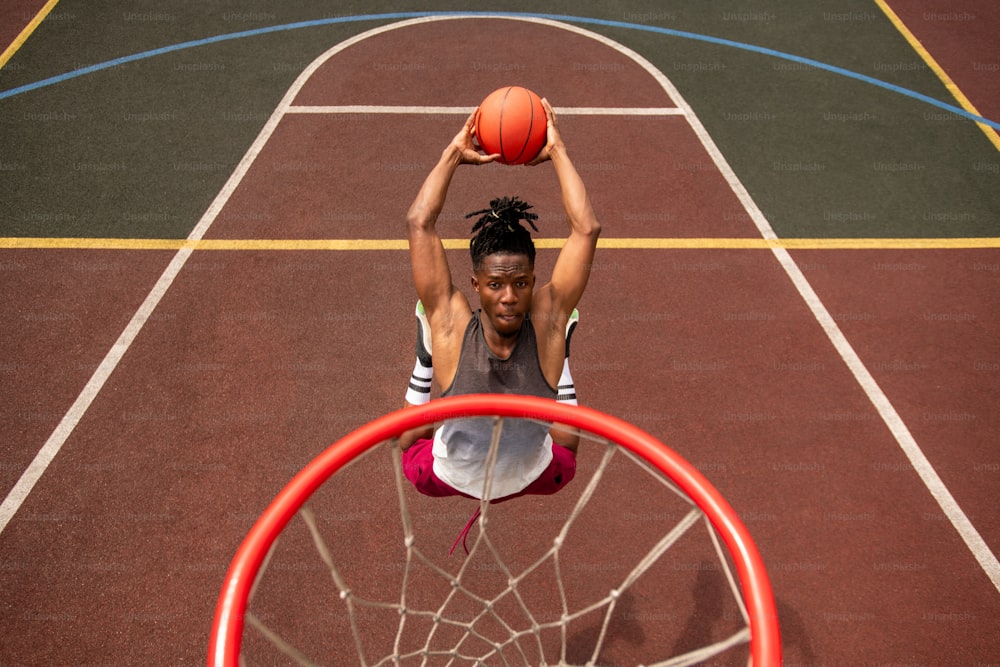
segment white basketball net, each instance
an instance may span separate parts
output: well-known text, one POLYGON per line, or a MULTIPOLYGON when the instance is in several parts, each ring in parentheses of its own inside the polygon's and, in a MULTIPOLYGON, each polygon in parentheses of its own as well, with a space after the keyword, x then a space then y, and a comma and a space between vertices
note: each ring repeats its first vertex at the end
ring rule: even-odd
MULTIPOLYGON (((259 573, 248 609, 240 664, 479 665, 576 665, 642 664, 666 667, 697 664, 714 657, 716 664, 747 664, 750 633, 745 605, 727 553, 707 518, 682 491, 646 461, 613 443, 582 432, 577 477, 558 494, 517 498, 501 504, 479 503, 481 514, 469 538, 469 555, 460 548, 449 558, 448 547, 478 502, 464 498, 430 498, 420 495, 401 473, 400 449, 391 442, 375 447, 327 481, 287 527, 259 573), (344 484, 330 493, 328 487, 342 477, 344 484), (360 502, 345 503, 346 496, 360 497, 360 502)), ((496 418, 492 453, 504 421, 496 418)))

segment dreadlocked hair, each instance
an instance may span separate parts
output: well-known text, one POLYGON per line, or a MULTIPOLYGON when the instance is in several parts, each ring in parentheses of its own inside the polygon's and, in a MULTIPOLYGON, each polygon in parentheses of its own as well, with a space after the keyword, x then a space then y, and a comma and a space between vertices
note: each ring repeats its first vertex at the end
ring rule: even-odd
POLYGON ((520 222, 527 222, 536 233, 537 229, 534 221, 538 218, 537 214, 527 212, 532 206, 516 197, 499 198, 491 200, 489 208, 467 214, 466 218, 481 216, 472 227, 471 233, 474 235, 470 243, 470 251, 474 270, 481 268, 484 257, 495 254, 525 254, 533 267, 535 258, 535 249, 530 233, 520 222))

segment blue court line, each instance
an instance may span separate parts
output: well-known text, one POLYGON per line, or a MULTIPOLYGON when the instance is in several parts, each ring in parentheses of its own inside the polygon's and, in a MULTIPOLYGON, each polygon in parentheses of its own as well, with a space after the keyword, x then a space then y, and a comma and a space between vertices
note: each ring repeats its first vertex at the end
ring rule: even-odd
POLYGON ((725 46, 786 60, 860 81, 915 99, 971 120, 1000 130, 1000 123, 972 113, 962 108, 909 89, 862 74, 808 58, 746 43, 695 33, 641 24, 585 17, 539 13, 495 12, 399 12, 326 18, 279 25, 214 36, 150 50, 78 69, 56 76, 0 92, 0 99, 5 99, 92 73, 164 54, 226 41, 297 29, 369 21, 383 21, 440 17, 482 17, 533 18, 642 31, 725 46))

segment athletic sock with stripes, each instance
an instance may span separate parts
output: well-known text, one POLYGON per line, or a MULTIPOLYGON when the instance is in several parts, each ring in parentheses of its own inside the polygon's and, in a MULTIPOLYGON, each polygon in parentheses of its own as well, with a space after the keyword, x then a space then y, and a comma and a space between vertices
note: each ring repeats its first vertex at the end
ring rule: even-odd
POLYGON ((557 388, 557 401, 562 403, 574 405, 578 405, 574 382, 571 374, 569 365, 570 347, 570 341, 573 333, 579 321, 579 312, 575 308, 567 324, 565 356, 564 360, 562 373, 557 388))
POLYGON ((421 405, 429 403, 433 376, 431 337, 430 329, 422 303, 418 300, 415 312, 417 323, 416 354, 415 364, 405 396, 407 402, 414 405, 421 405))

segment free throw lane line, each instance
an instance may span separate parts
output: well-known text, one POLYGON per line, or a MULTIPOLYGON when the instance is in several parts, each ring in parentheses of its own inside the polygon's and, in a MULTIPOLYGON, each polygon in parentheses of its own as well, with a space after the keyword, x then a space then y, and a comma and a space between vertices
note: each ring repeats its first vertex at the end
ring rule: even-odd
MULTIPOLYGON (((313 105, 298 105, 288 108, 287 113, 311 114, 413 114, 436 115, 468 115, 475 111, 475 107, 455 106, 401 106, 379 105, 345 105, 335 106, 313 105)), ((655 116, 682 115, 683 111, 676 107, 553 107, 557 116, 571 115, 655 116)))
POLYGON ((200 241, 241 181, 275 129, 305 78, 304 73, 279 104, 212 203, 172 259, 145 299, 58 425, 0 505, 0 535, 2 533, 81 420, 170 287, 193 252, 193 246, 200 241))
MULTIPOLYGON (((788 248, 781 246, 769 222, 748 193, 692 110, 687 110, 685 116, 765 240, 774 242, 770 250, 793 284, 843 361, 849 369, 923 483, 965 543, 998 592, 1000 592, 1000 563, 978 531, 965 514, 915 440, 905 423, 839 327, 791 255, 788 248)), ((671 95, 681 108, 687 104, 679 94, 672 91, 671 95)), ((664 76, 662 85, 674 87, 664 76)))

